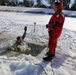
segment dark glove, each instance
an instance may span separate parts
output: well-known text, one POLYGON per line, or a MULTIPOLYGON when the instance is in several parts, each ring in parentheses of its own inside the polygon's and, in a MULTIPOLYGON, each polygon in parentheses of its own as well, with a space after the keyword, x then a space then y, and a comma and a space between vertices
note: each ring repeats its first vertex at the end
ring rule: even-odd
POLYGON ((52 34, 52 30, 50 30, 48 32, 51 39, 52 34))
POLYGON ((25 33, 27 31, 27 27, 25 25, 24 31, 25 29, 25 33))
POLYGON ((48 33, 51 34, 52 34, 52 30, 49 30, 48 33))
POLYGON ((47 23, 46 28, 48 28, 48 24, 47 23))

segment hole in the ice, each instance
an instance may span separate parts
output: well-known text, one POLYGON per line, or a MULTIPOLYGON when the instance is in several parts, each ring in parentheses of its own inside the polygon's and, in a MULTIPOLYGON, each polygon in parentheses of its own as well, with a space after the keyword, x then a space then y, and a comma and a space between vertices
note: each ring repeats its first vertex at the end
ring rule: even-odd
POLYGON ((32 56, 36 56, 41 53, 44 49, 45 48, 47 47, 44 45, 43 46, 41 45, 36 44, 28 43, 28 45, 31 49, 31 52, 28 53, 32 55, 32 56))

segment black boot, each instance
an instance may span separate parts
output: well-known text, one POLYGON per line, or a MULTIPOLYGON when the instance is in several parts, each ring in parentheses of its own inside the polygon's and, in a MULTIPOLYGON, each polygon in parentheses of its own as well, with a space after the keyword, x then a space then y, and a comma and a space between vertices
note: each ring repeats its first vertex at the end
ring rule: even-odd
POLYGON ((55 54, 50 55, 50 53, 48 56, 43 58, 44 61, 51 61, 55 55, 55 54))
MULTIPOLYGON (((45 56, 46 54, 47 56, 50 55, 49 52, 46 52, 45 56)), ((52 55, 55 57, 55 54, 52 55)))
POLYGON ((45 55, 49 55, 49 51, 47 52, 46 53, 45 55))
MULTIPOLYGON (((50 52, 50 49, 48 52, 47 51, 45 55, 47 55, 48 56, 50 52)), ((55 57, 55 51, 54 49, 54 54, 53 54, 55 57)))

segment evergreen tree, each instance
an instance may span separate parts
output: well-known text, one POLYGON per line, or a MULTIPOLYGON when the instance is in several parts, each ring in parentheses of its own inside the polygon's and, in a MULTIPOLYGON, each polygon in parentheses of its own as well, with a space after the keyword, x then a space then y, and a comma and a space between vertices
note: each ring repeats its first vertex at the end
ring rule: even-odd
POLYGON ((50 6, 50 8, 52 8, 52 4, 53 4, 55 0, 46 0, 50 6))
POLYGON ((70 1, 71 0, 63 0, 63 8, 67 10, 69 9, 70 1))
POLYGON ((30 7, 34 5, 34 1, 32 0, 23 0, 25 8, 26 7, 30 7))
POLYGON ((40 0, 36 0, 37 4, 37 7, 40 7, 42 5, 42 1, 40 0))
MULTIPOLYGON (((70 0, 63 0, 63 8, 65 9, 69 9, 70 0)), ((46 0, 50 5, 50 7, 52 7, 52 3, 53 4, 55 0, 46 0)))
POLYGON ((0 0, 0 5, 5 5, 6 0, 0 0))
POLYGON ((72 10, 76 11, 76 1, 71 8, 70 10, 72 10))

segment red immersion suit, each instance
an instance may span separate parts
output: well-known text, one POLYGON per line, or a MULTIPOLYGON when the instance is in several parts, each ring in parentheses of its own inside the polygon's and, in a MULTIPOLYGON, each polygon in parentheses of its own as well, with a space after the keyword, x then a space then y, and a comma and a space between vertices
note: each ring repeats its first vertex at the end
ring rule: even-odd
POLYGON ((54 8, 55 12, 51 18, 48 25, 49 39, 49 47, 48 45, 49 50, 49 54, 52 54, 50 55, 55 54, 55 49, 57 45, 57 41, 60 36, 62 32, 64 22, 65 18, 63 13, 61 12, 62 8, 62 0, 59 6, 56 10, 54 8))

